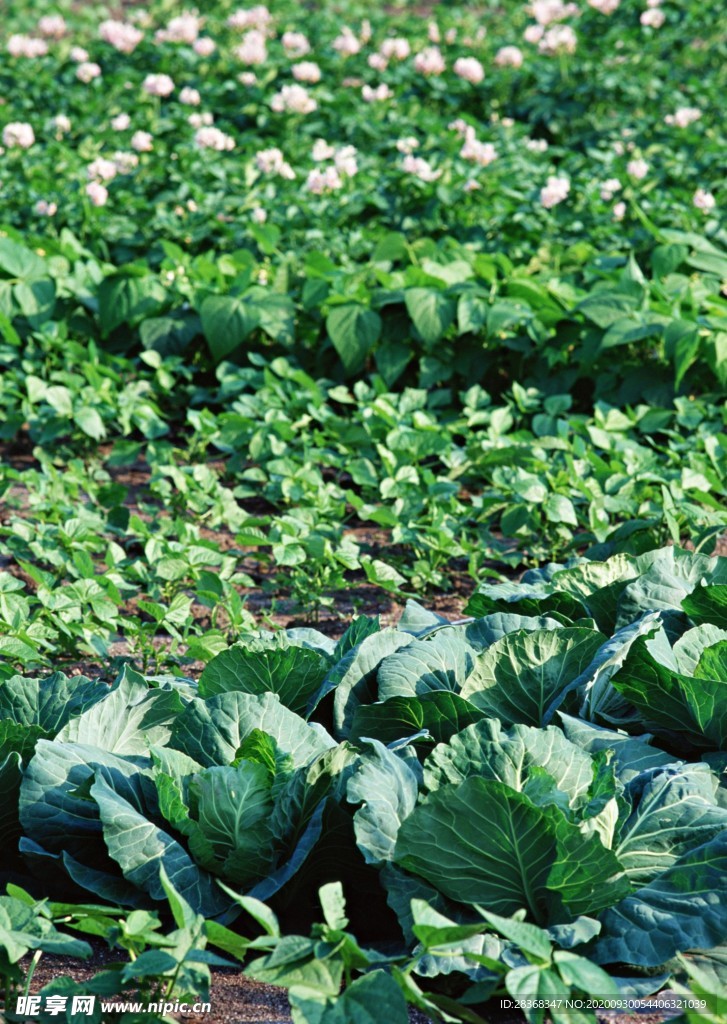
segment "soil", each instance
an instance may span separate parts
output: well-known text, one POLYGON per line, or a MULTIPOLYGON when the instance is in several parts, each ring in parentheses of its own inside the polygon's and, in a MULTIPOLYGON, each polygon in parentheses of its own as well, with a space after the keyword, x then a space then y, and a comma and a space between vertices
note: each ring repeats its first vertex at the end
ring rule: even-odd
MULTIPOLYGON (((237 969, 213 969, 210 996, 211 1011, 204 1014, 172 1014, 173 1018, 181 1024, 249 1024, 292 1024, 288 1001, 283 989, 255 982, 245 978, 237 969)), ((97 947, 93 957, 87 961, 79 961, 71 958, 45 956, 36 968, 31 986, 31 993, 35 993, 55 979, 70 977, 79 982, 88 980, 97 972, 123 958, 121 954, 97 947)), ((624 1013, 603 1010, 596 1015, 600 1024, 661 1024, 678 1015, 678 1011, 647 1012, 624 1013)), ((490 1024, 526 1024, 525 1016, 517 1011, 501 1008, 498 1000, 493 1000, 481 1014, 490 1024)), ((428 1017, 415 1010, 410 1010, 409 1024, 432 1024, 428 1017)), ((667 997, 670 993, 664 992, 662 996, 667 997)), ((383 1020, 379 1024, 389 1024, 383 1020)))

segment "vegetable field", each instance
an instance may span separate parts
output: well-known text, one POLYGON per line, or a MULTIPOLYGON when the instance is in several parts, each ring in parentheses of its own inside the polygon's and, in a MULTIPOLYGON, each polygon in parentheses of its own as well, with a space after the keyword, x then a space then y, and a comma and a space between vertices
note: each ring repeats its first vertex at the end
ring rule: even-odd
POLYGON ((5 0, 0 36, 0 1013, 9 1022, 242 1024, 253 981, 279 987, 295 1024, 511 1023, 594 1024, 646 1008, 688 1024, 727 1022, 727 259, 724 104, 727 39, 714 6, 695 0, 498 0, 458 5, 271 0, 268 7, 209 0, 197 10, 158 0, 137 6, 5 0), (214 1004, 224 978, 225 1014, 214 1004))

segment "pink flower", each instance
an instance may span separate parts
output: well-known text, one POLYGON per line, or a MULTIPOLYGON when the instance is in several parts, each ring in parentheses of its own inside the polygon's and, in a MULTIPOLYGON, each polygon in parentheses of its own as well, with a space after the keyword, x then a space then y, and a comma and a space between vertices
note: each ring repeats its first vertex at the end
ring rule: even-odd
POLYGON ((86 170, 87 176, 90 180, 107 181, 113 180, 118 172, 114 162, 99 156, 92 163, 88 165, 86 170))
POLYGON ((406 155, 401 165, 404 172, 412 175, 427 183, 432 182, 439 178, 443 174, 441 170, 435 171, 426 159, 410 155, 406 155))
POLYGON ((206 148, 218 151, 232 150, 235 145, 234 141, 231 137, 212 125, 211 127, 201 127, 196 131, 194 139, 198 148, 206 148))
POLYGON ((362 97, 365 102, 369 103, 385 101, 393 96, 393 92, 386 83, 382 83, 375 87, 365 84, 362 88, 362 97))
POLYGON ((282 34, 281 42, 287 57, 301 57, 310 53, 311 47, 309 42, 306 36, 300 32, 288 31, 282 34))
POLYGON ((537 22, 541 25, 546 26, 554 22, 558 22, 577 13, 579 9, 575 3, 563 3, 562 0, 532 0, 530 7, 530 11, 537 22))
POLYGON ((617 222, 623 220, 626 213, 626 203, 622 201, 620 201, 613 205, 612 213, 613 217, 617 222))
POLYGON ((525 41, 531 44, 538 44, 544 35, 544 26, 537 24, 526 26, 523 35, 525 41))
POLYGON ((401 61, 406 59, 410 56, 411 48, 408 40, 402 37, 386 38, 382 43, 379 49, 382 56, 387 60, 396 60, 401 61))
POLYGON ((588 0, 589 5, 603 15, 609 15, 616 11, 620 4, 620 0, 588 0))
POLYGON ((396 149, 403 154, 409 154, 413 153, 415 149, 419 148, 420 143, 415 137, 411 136, 398 139, 396 143, 396 149))
POLYGON ((15 57, 35 58, 43 56, 48 53, 48 47, 46 42, 42 39, 27 36, 18 34, 14 34, 9 37, 7 44, 7 49, 10 56, 15 57))
POLYGON ((566 177, 549 176, 546 185, 540 191, 540 200, 543 207, 549 209, 565 200, 569 194, 570 188, 570 182, 566 177))
POLYGON ((254 72, 249 71, 243 72, 238 75, 238 79, 240 83, 247 87, 251 87, 257 84, 257 77, 254 72))
POLYGON ((343 181, 335 167, 331 166, 324 169, 314 168, 309 173, 306 182, 306 188, 313 193, 319 195, 327 192, 339 190, 343 187, 343 181))
POLYGON ((51 217, 55 215, 58 208, 56 202, 49 202, 45 200, 38 200, 35 204, 34 209, 37 215, 51 217))
POLYGON ((601 187, 600 194, 601 199, 607 202, 611 200, 616 192, 620 191, 622 187, 621 182, 617 179, 613 178, 605 181, 601 187))
POLYGON ((649 171, 649 164, 641 158, 638 158, 627 162, 627 173, 636 180, 641 180, 646 177, 649 171))
POLYGON ((505 46, 500 48, 495 55, 494 62, 497 66, 518 68, 522 66, 524 58, 522 52, 517 46, 505 46))
POLYGON ((334 147, 330 145, 323 139, 317 139, 314 144, 311 152, 311 156, 314 161, 319 162, 333 157, 335 152, 334 147))
POLYGON ((701 188, 698 188, 693 195, 693 204, 696 208, 706 212, 713 210, 715 208, 716 202, 715 198, 713 194, 701 188))
POLYGON ((166 74, 148 74, 145 78, 142 84, 142 89, 149 95, 160 97, 168 97, 175 89, 174 83, 170 76, 166 74))
POLYGON ((358 173, 357 152, 355 147, 350 145, 342 147, 335 151, 334 158, 334 164, 337 170, 342 174, 348 177, 353 177, 358 173))
POLYGON ((193 44, 194 53, 202 57, 208 57, 216 50, 216 44, 210 37, 199 37, 193 44))
POLYGON ((679 128, 685 128, 702 116, 702 112, 699 108, 691 107, 683 107, 677 109, 673 115, 667 115, 664 119, 666 124, 675 126, 679 128))
POLYGON ((235 55, 240 61, 246 65, 251 66, 259 65, 265 62, 267 58, 266 37, 262 31, 256 29, 252 29, 245 34, 241 43, 234 51, 235 55))
POLYGON ((287 180, 292 180, 296 177, 295 173, 290 164, 285 161, 282 151, 276 147, 265 150, 261 150, 256 154, 255 161, 257 168, 263 173, 269 175, 277 175, 287 180))
POLYGON ((373 53, 368 56, 367 61, 369 67, 376 71, 381 72, 385 71, 388 66, 388 60, 380 53, 373 53))
POLYGON ((267 212, 261 207, 255 207, 251 212, 251 219, 254 223, 259 224, 265 223, 267 219, 267 212))
POLYGON ((68 29, 65 20, 62 15, 58 14, 43 15, 38 22, 38 30, 41 36, 48 38, 59 39, 63 37, 68 29))
POLYGON ((10 122, 3 129, 2 136, 3 144, 9 148, 15 148, 28 149, 35 143, 35 137, 33 129, 30 124, 23 122, 10 122))
POLYGON ((657 7, 652 7, 642 12, 640 16, 640 22, 642 26, 658 29, 664 24, 665 19, 665 15, 663 11, 657 7))
POLYGON ((301 114, 307 114, 317 109, 317 104, 304 87, 297 85, 284 85, 280 91, 273 96, 270 105, 274 112, 287 112, 301 114))
POLYGON ((94 206, 100 207, 105 205, 108 199, 108 190, 101 184, 97 181, 90 181, 85 188, 86 193, 94 206))
POLYGON ((575 52, 577 45, 577 37, 575 32, 569 25, 555 25, 551 28, 547 29, 539 44, 539 52, 551 56, 563 53, 571 54, 575 52))
POLYGON ((159 29, 155 35, 156 42, 165 42, 193 44, 199 35, 200 25, 200 19, 194 13, 186 12, 172 18, 165 29, 159 29))
POLYGON ((463 191, 467 193, 478 190, 482 188, 481 184, 474 179, 468 179, 463 186, 463 191))
POLYGON ((116 151, 113 158, 117 173, 125 175, 130 173, 138 166, 139 160, 137 153, 122 151, 116 151))
POLYGON ((99 27, 99 35, 102 40, 108 43, 121 52, 129 55, 136 48, 143 38, 143 32, 131 24, 110 19, 101 23, 99 27))
POLYGON ((70 120, 66 114, 57 114, 52 120, 53 127, 58 135, 62 135, 70 132, 72 126, 70 120))
POLYGON ((498 154, 494 146, 490 143, 483 143, 472 137, 467 137, 460 152, 460 157, 466 160, 474 162, 481 166, 487 166, 498 158, 498 154))
POLYGON ((473 57, 461 57, 456 60, 453 67, 454 73, 459 77, 474 85, 481 83, 484 78, 484 69, 480 61, 473 57))
POLYGON ((426 76, 438 76, 444 73, 446 66, 444 59, 441 52, 437 46, 430 46, 421 51, 415 56, 413 64, 416 71, 426 76))
POLYGON ((315 84, 321 80, 321 71, 319 67, 316 63, 310 61, 306 61, 292 65, 291 70, 293 76, 297 81, 311 83, 315 84))
POLYGON ((344 27, 340 35, 333 41, 332 46, 341 56, 346 57, 355 55, 361 51, 361 43, 349 27, 344 27))
POLYGON ((114 131, 125 131, 130 127, 131 119, 128 113, 120 113, 111 119, 110 123, 111 127, 114 131))
POLYGON ((153 136, 148 132, 140 130, 134 133, 131 140, 131 147, 138 152, 148 152, 153 150, 153 136))
POLYGON ((96 62, 83 62, 78 65, 76 71, 76 77, 82 82, 86 84, 101 76, 101 68, 96 62))
POLYGON ((189 115, 187 119, 189 124, 194 128, 206 127, 212 125, 214 120, 213 115, 209 112, 197 112, 189 115))
POLYGON ((88 52, 83 47, 77 46, 73 46, 70 51, 69 55, 71 60, 76 63, 83 63, 88 61, 89 56, 88 52))
POLYGON ((232 14, 227 20, 228 26, 234 29, 243 30, 250 28, 262 30, 266 29, 272 20, 272 16, 268 8, 263 5, 257 5, 248 9, 239 9, 232 14))
POLYGON ((201 99, 200 93, 196 89, 189 87, 185 87, 181 89, 179 96, 179 100, 183 105, 199 106, 201 99))
POLYGON ((437 22, 432 20, 428 22, 427 31, 429 41, 434 44, 439 44, 441 41, 441 33, 437 22))

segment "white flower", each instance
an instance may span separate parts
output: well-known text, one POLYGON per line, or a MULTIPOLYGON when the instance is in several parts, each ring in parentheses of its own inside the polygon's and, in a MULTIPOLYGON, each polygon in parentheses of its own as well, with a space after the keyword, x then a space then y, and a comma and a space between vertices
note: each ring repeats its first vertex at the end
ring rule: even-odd
POLYGON ((330 145, 323 139, 317 139, 313 146, 311 154, 313 160, 317 162, 332 158, 335 152, 334 147, 330 145))
POLYGON ((133 25, 115 20, 110 18, 99 25, 99 35, 102 40, 110 44, 117 50, 129 55, 143 39, 143 33, 133 25))
POLYGON ((296 81, 310 83, 314 84, 320 81, 321 77, 321 71, 319 67, 316 63, 310 61, 306 61, 292 65, 291 71, 296 81))
POLYGON ((267 219, 267 212, 261 207, 255 207, 251 212, 251 218, 254 223, 259 224, 265 223, 267 219))
POLYGON ((101 76, 101 68, 96 62, 82 62, 77 66, 76 73, 76 77, 82 82, 86 84, 101 76))
POLYGON ((559 22, 572 15, 577 13, 578 9, 576 3, 563 3, 562 0, 532 0, 530 7, 530 11, 538 24, 546 26, 554 22, 559 22))
POLYGON ((51 217, 55 215, 58 208, 56 202, 49 202, 45 200, 39 200, 35 203, 34 210, 38 215, 51 217))
POLYGON ((116 151, 113 158, 116 169, 119 174, 128 174, 138 166, 139 160, 137 153, 122 151, 116 151))
POLYGON ((2 139, 4 145, 9 148, 15 148, 28 149, 35 143, 35 137, 33 129, 30 124, 23 122, 10 122, 3 128, 2 139))
POLYGON ((200 19, 194 13, 186 12, 172 18, 165 29, 161 29, 154 35, 157 42, 167 42, 193 44, 198 37, 200 28, 200 19))
POLYGON ((250 66, 256 66, 264 63, 267 58, 266 38, 263 32, 256 29, 252 29, 245 34, 241 43, 234 51, 236 57, 244 64, 250 66))
POLYGON ((130 127, 131 119, 128 113, 120 113, 111 119, 110 125, 113 130, 118 132, 127 130, 130 127))
POLYGON ((91 181, 86 186, 85 190, 93 205, 97 206, 101 206, 105 205, 108 199, 108 190, 101 184, 97 181, 91 181))
POLYGON ((300 32, 288 31, 282 34, 281 42, 288 57, 301 57, 307 55, 311 49, 310 44, 306 36, 300 32))
POLYGON ((138 152, 148 152, 153 150, 153 136, 148 132, 140 130, 134 133, 131 139, 131 147, 138 152))
POLYGON ((603 15, 610 15, 618 9, 621 0, 588 0, 589 5, 603 15))
POLYGON ((274 112, 288 112, 300 114, 307 114, 317 109, 317 103, 303 86, 295 85, 284 85, 280 91, 273 96, 270 105, 274 112))
POLYGON ((142 84, 142 89, 149 95, 160 97, 167 97, 173 92, 175 87, 172 78, 166 74, 148 74, 145 78, 142 84))
POLYGON ((515 46, 504 46, 499 49, 495 55, 494 62, 497 66, 518 68, 522 66, 524 58, 521 50, 515 46))
POLYGON ((73 46, 70 51, 69 56, 74 63, 83 63, 88 61, 89 55, 87 50, 79 46, 73 46))
POLYGON ((87 176, 90 180, 105 181, 111 181, 116 177, 117 171, 116 164, 112 161, 99 156, 92 163, 88 165, 86 170, 87 176))
POLYGON ((355 147, 350 145, 342 147, 335 151, 334 158, 334 164, 337 170, 342 174, 348 177, 353 177, 358 173, 357 152, 355 147))
POLYGON ((216 44, 210 37, 199 37, 193 44, 193 49, 196 54, 202 57, 208 57, 216 50, 216 44))
POLYGON ((544 208, 549 209, 565 200, 569 194, 570 188, 570 182, 566 177, 549 176, 546 185, 540 191, 540 201, 544 208))
POLYGON ((433 182, 441 176, 442 170, 435 171, 426 159, 407 154, 402 162, 402 169, 405 173, 413 175, 425 182, 433 182))
POLYGON ((260 30, 265 30, 273 18, 268 8, 263 5, 257 5, 248 9, 239 9, 232 14, 227 20, 228 26, 234 29, 245 29, 252 28, 260 30))
POLYGON ((698 188, 693 195, 693 204, 696 208, 707 212, 715 209, 716 201, 713 194, 701 188, 698 188))
POLYGON ((665 19, 665 15, 663 11, 657 7, 652 7, 642 12, 640 16, 640 22, 642 26, 658 29, 664 24, 665 19))
POLYGON ((474 162, 481 166, 487 166, 498 158, 498 154, 494 146, 490 143, 483 143, 472 137, 467 137, 460 152, 460 157, 466 160, 474 162))
POLYGON ((38 30, 41 36, 48 38, 58 39, 64 36, 67 30, 67 26, 65 20, 61 14, 49 14, 41 17, 38 22, 38 30))
POLYGON ((612 214, 614 219, 618 221, 623 220, 626 213, 626 202, 620 201, 613 205, 612 214))
POLYGON ((212 125, 211 127, 202 127, 197 130, 195 134, 195 143, 198 148, 207 148, 219 151, 232 150, 235 144, 233 138, 212 125))
POLYGON ((606 201, 610 201, 615 193, 621 190, 622 186, 620 180, 613 178, 605 181, 601 187, 600 194, 602 200, 606 201))
POLYGON ((461 57, 456 60, 453 67, 454 73, 471 84, 480 84, 484 78, 484 69, 480 61, 473 57, 461 57))
POLYGON ((701 109, 694 107, 682 107, 677 109, 673 115, 669 114, 664 119, 666 124, 675 126, 679 128, 685 128, 702 116, 701 109))
POLYGON ((179 96, 179 100, 183 105, 199 106, 201 100, 200 93, 196 89, 189 87, 185 87, 181 89, 179 96))
POLYGON ((35 58, 43 56, 48 53, 48 44, 42 39, 18 34, 14 34, 9 37, 7 44, 7 49, 10 56, 15 57, 35 58))
POLYGON ((362 97, 364 101, 368 103, 385 101, 393 96, 393 92, 386 83, 382 83, 375 87, 368 85, 362 86, 362 97))
POLYGON ((361 43, 349 27, 344 27, 340 35, 332 43, 333 48, 342 56, 346 57, 356 55, 361 49, 361 43))
POLYGON ((636 180, 641 180, 646 177, 649 171, 649 165, 644 159, 639 158, 629 161, 627 164, 627 173, 636 180))
POLYGON ((57 114, 52 120, 52 124, 56 132, 60 135, 70 132, 72 126, 69 118, 64 114, 57 114))
POLYGON ((387 60, 396 60, 401 61, 409 57, 411 52, 411 48, 407 39, 402 37, 386 38, 379 47, 381 56, 387 60))
POLYGON ((420 143, 414 136, 400 138, 396 143, 396 149, 403 154, 410 154, 419 147, 420 143))
POLYGON ((539 52, 551 56, 561 53, 571 54, 575 52, 577 45, 577 36, 573 29, 568 25, 555 25, 546 31, 539 43, 539 52))
POLYGON ((442 74, 446 69, 446 65, 441 52, 437 46, 430 46, 421 51, 415 56, 413 64, 416 71, 427 76, 437 76, 442 74))
POLYGON ((330 166, 323 169, 317 168, 312 169, 309 173, 306 182, 306 188, 315 194, 338 190, 343 187, 343 182, 337 170, 334 166, 330 166))

